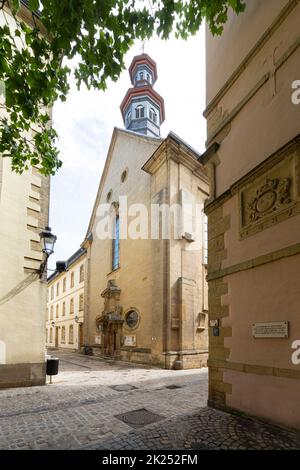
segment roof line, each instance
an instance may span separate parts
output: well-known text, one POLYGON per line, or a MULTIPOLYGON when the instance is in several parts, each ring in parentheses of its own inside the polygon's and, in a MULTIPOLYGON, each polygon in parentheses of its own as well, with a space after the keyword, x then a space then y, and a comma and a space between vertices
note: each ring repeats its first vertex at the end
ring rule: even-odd
MULTIPOLYGON (((86 249, 81 247, 75 252, 66 260, 66 264, 67 268, 71 267, 74 263, 80 259, 82 255, 86 254, 87 250, 86 249)), ((47 282, 50 282, 58 276, 58 275, 62 273, 56 269, 47 279, 47 282)))

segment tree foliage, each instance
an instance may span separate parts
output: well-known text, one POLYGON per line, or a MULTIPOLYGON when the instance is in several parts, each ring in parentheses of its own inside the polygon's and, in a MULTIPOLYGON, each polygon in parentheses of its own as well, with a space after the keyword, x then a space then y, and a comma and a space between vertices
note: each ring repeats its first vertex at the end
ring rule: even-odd
POLYGON ((116 81, 125 67, 124 57, 136 39, 145 40, 155 34, 166 40, 174 30, 177 37, 185 39, 198 31, 202 21, 206 20, 213 34, 221 34, 230 9, 237 13, 242 12, 245 7, 244 0, 82 0, 26 0, 0 0, 0 8, 5 22, 0 27, 0 84, 4 82, 5 100, 0 98, 0 152, 3 157, 10 157, 13 170, 21 173, 31 165, 38 166, 42 174, 54 174, 61 165, 55 142, 57 135, 55 131, 50 125, 50 111, 56 99, 65 101, 69 90, 68 79, 71 70, 64 64, 66 59, 78 58, 74 72, 78 89, 83 82, 88 88, 105 89, 109 78, 116 81), (32 14, 32 28, 22 21, 18 15, 18 11, 24 2, 32 14), (7 9, 9 5, 17 23, 16 30, 9 25, 7 9), (47 33, 40 34, 44 27, 47 33))

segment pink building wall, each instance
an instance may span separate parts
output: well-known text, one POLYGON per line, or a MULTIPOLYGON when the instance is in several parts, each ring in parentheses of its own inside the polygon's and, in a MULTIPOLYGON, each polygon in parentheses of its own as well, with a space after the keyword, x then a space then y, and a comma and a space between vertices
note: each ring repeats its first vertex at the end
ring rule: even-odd
POLYGON ((300 428, 300 364, 292 363, 293 343, 300 339, 300 151, 300 106, 292 102, 292 82, 300 79, 300 2, 284 0, 248 0, 246 11, 239 16, 231 15, 221 37, 213 37, 207 30, 207 108, 205 112, 208 127, 207 152, 202 158, 210 171, 212 192, 206 206, 209 222, 209 319, 219 321, 219 336, 214 336, 210 328, 209 365, 209 402, 214 406, 242 411, 286 426, 300 428), (289 322, 288 338, 253 338, 252 323, 289 322), (261 213, 250 207, 255 197, 261 197, 266 209, 261 213), (277 188, 267 194, 271 202, 263 198, 266 183, 277 188), (280 185, 286 183, 287 190, 282 199, 280 185), (276 200, 273 205, 272 194, 276 200))

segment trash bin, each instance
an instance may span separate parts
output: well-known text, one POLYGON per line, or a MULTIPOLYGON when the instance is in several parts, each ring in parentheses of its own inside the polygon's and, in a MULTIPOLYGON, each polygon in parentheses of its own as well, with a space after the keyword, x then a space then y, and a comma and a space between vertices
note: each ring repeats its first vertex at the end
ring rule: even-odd
POLYGON ((46 374, 50 376, 50 383, 52 383, 52 376, 58 374, 59 362, 59 360, 60 359, 51 357, 52 358, 47 358, 46 365, 46 374))

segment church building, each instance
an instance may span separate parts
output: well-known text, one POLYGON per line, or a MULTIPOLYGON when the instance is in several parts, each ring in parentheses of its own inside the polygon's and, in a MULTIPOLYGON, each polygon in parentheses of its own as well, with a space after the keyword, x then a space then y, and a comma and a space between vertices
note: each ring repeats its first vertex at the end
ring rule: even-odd
POLYGON ((153 59, 144 53, 133 58, 129 71, 132 86, 127 92, 120 106, 126 129, 114 129, 104 168, 86 236, 82 246, 86 251, 85 306, 85 319, 83 327, 83 343, 96 355, 118 358, 128 361, 153 364, 166 368, 191 368, 205 366, 207 361, 208 339, 206 270, 207 258, 207 229, 204 203, 208 196, 208 177, 197 152, 171 131, 165 139, 160 137, 160 127, 165 118, 164 99, 153 89, 157 78, 157 67, 153 59), (110 225, 110 236, 105 230, 110 225))

